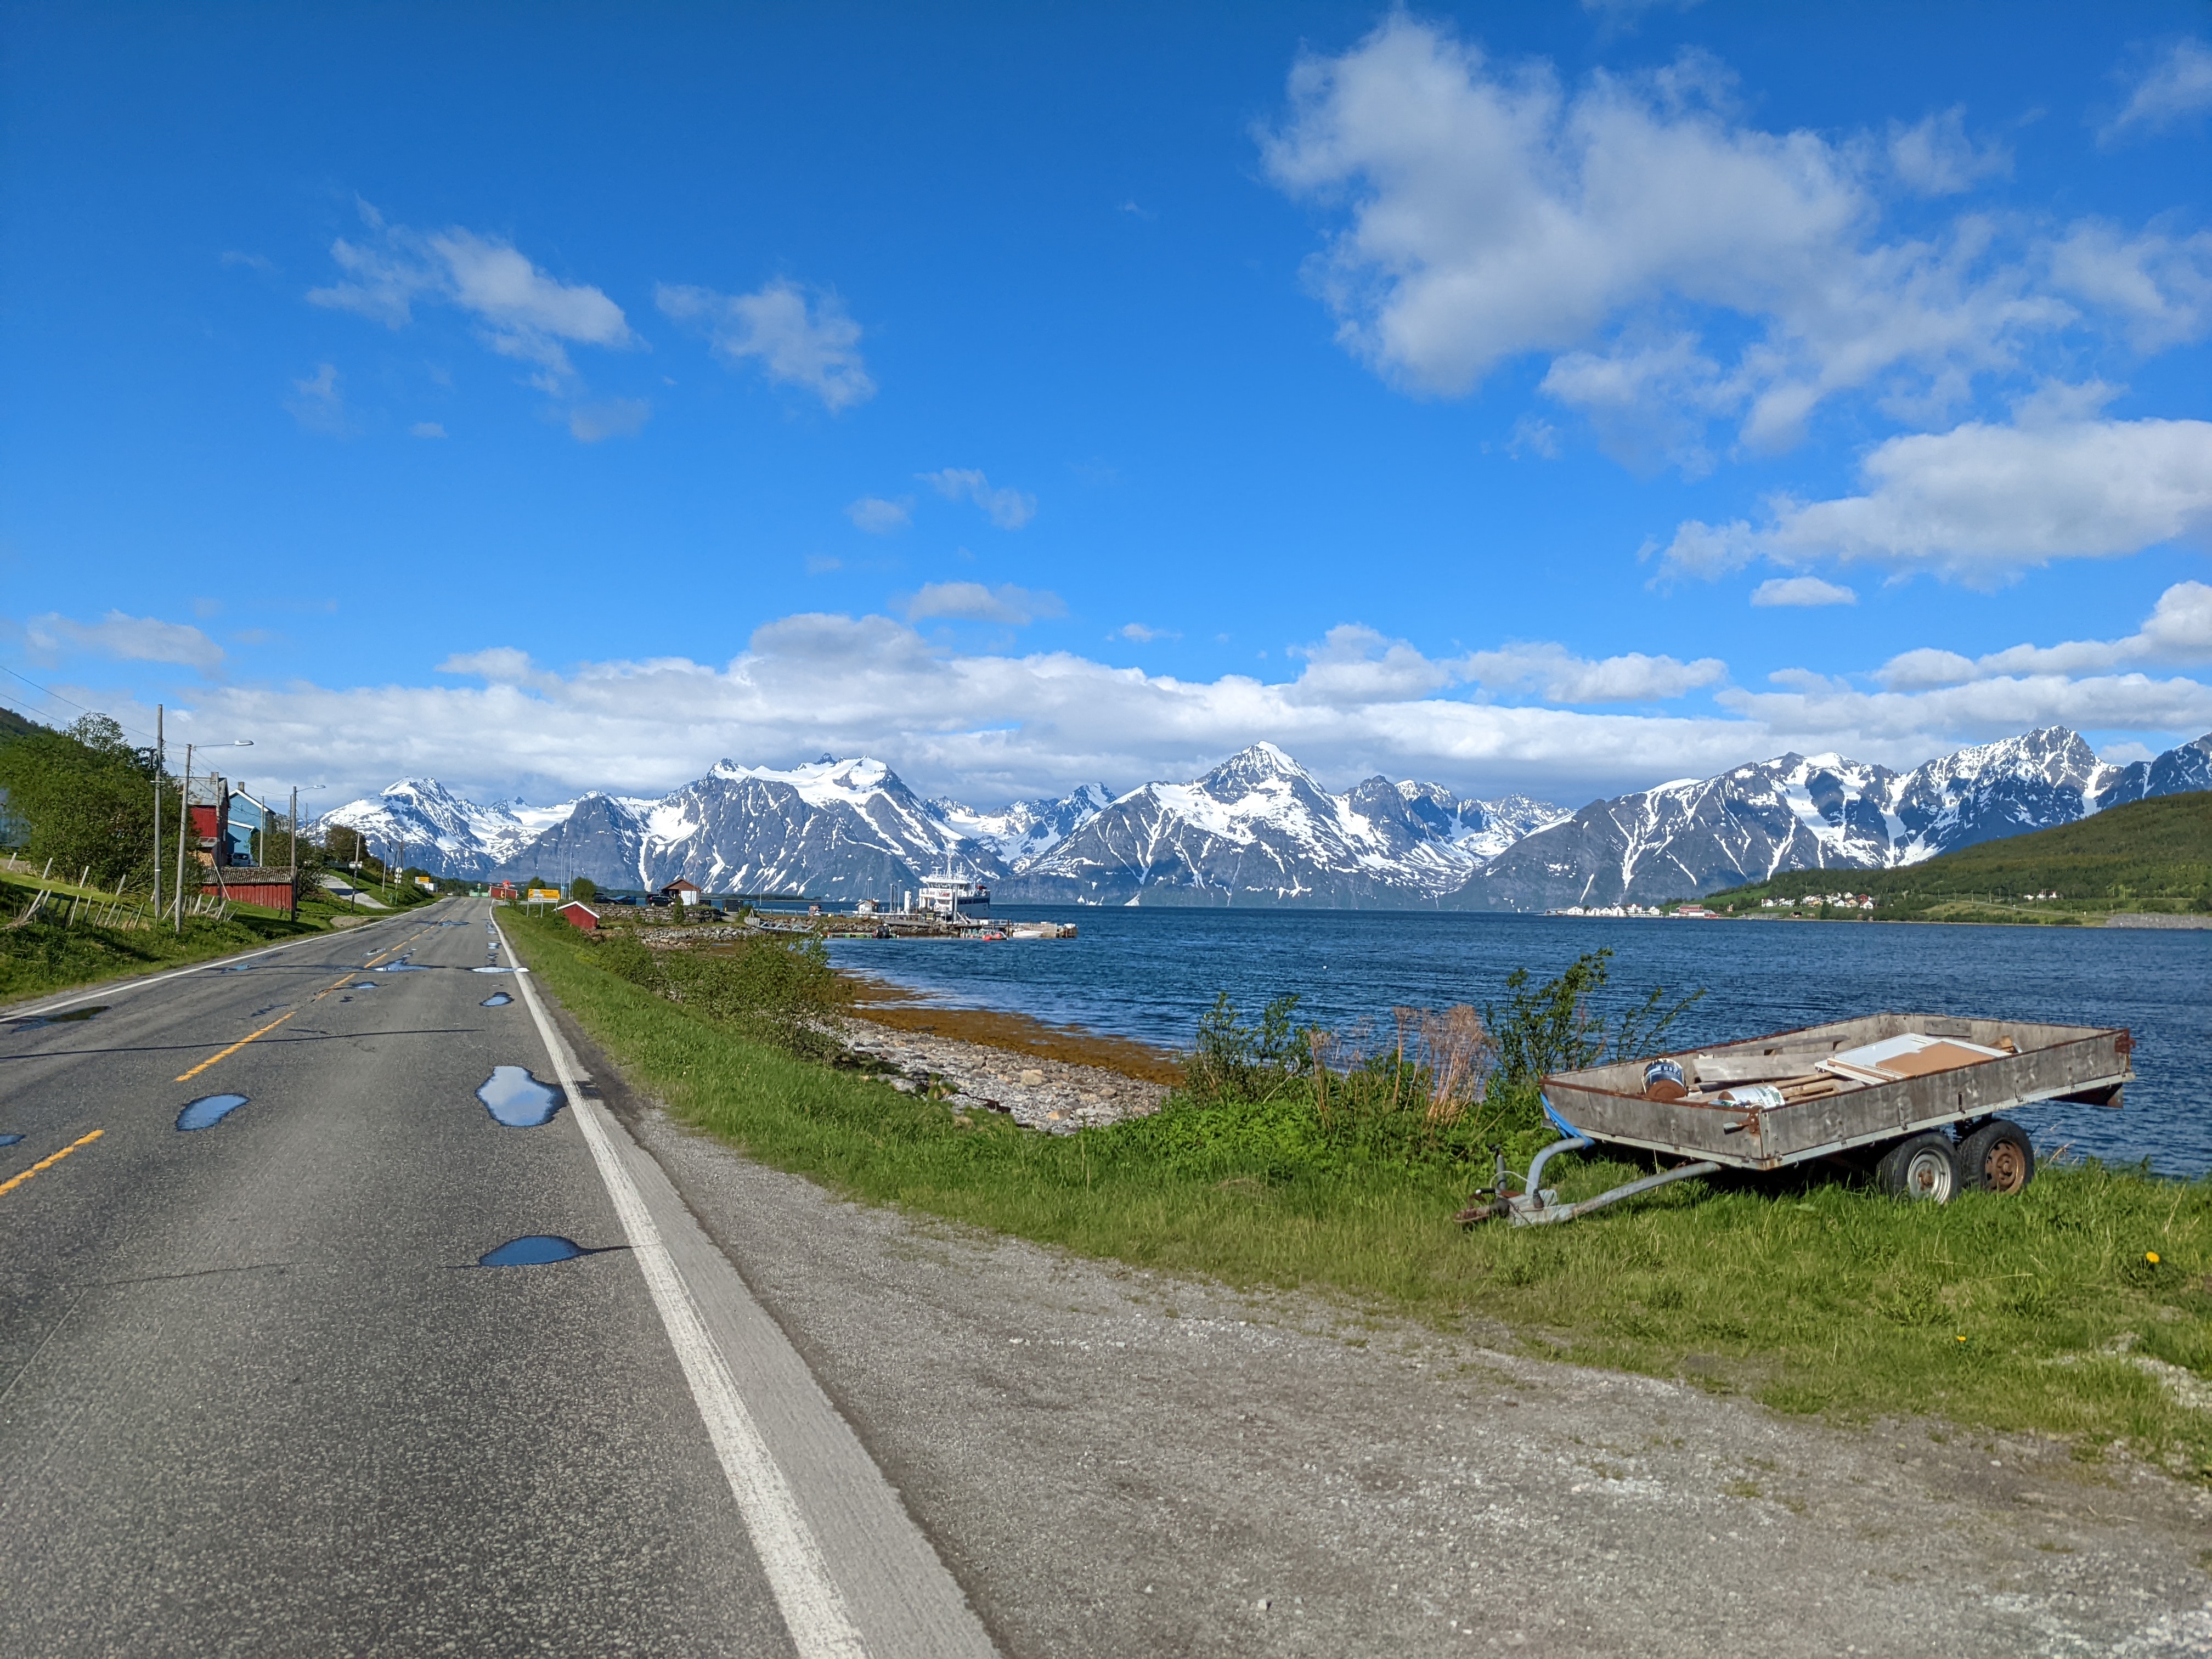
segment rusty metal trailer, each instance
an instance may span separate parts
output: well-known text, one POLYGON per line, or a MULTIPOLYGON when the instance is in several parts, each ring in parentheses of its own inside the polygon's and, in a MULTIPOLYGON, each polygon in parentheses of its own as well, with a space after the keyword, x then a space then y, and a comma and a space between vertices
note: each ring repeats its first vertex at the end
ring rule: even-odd
POLYGON ((1521 1194, 1507 1194, 1501 1178, 1493 1205, 1470 1209, 1468 1219, 1492 1214, 1522 1225, 1561 1222, 1676 1181, 1729 1169, 1763 1172, 1819 1159, 1873 1162, 1879 1183, 1900 1196, 1945 1201, 1963 1187, 2016 1192, 2033 1176, 2033 1152, 2026 1132, 2002 1115, 2040 1103, 2069 1102, 2119 1108, 2123 1086, 2133 1078, 2128 1030, 1888 1012, 1666 1055, 1627 1060, 1545 1078, 1544 1111, 1563 1136, 1535 1156, 1521 1194), (1563 1204, 1540 1183, 1543 1166, 1554 1155, 1601 1143, 1690 1161, 1577 1203, 1563 1204), (1928 1039, 1935 1069, 1886 1081, 1882 1071, 1842 1059, 1874 1045, 1928 1039), (1675 1099, 1647 1094, 1647 1077, 1662 1060, 1680 1070, 1675 1099))

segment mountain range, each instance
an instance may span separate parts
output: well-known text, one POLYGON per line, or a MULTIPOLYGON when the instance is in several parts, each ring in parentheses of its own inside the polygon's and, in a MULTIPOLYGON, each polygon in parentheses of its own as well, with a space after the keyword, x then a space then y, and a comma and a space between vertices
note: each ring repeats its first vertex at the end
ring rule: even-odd
POLYGON ((1832 755, 1783 757, 1593 803, 1576 813, 1520 796, 1475 800, 1433 783, 1372 777, 1336 794, 1274 744, 1257 743, 1190 782, 1152 782, 1117 796, 1098 785, 988 812, 918 794, 879 760, 830 757, 787 769, 720 763, 704 777, 658 799, 594 793, 553 807, 473 804, 431 780, 405 780, 325 816, 392 846, 404 838, 407 862, 453 877, 586 876, 610 889, 656 888, 683 877, 708 891, 892 898, 950 860, 975 871, 1001 902, 1527 909, 1688 896, 1796 869, 1891 868, 1984 841, 2071 822, 2124 801, 2212 787, 2212 735, 2126 767, 2102 763, 2077 732, 2057 726, 1958 751, 1903 773, 1832 755))

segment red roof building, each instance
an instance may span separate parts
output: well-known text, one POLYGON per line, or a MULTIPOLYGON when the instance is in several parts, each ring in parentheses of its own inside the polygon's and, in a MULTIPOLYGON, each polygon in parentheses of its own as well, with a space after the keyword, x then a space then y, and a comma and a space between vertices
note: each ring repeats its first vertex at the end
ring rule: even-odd
POLYGON ((574 926, 586 932, 597 931, 599 925, 599 913, 580 901, 572 900, 557 908, 556 913, 574 926))

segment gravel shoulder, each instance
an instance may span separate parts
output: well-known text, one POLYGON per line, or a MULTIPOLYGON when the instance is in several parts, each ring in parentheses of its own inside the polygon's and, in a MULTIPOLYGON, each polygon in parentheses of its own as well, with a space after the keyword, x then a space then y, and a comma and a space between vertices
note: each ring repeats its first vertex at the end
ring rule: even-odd
POLYGON ((1787 1417, 1682 1382, 1595 1371, 1382 1320, 1304 1295, 1240 1295, 842 1200, 684 1128, 621 1085, 619 1072, 569 1027, 610 1101, 814 1368, 1010 1655, 1395 1655, 1513 1650, 1558 1654, 2212 1654, 2212 1495, 2122 1459, 2082 1465, 2049 1443, 1900 1421, 1855 1429, 1787 1417))

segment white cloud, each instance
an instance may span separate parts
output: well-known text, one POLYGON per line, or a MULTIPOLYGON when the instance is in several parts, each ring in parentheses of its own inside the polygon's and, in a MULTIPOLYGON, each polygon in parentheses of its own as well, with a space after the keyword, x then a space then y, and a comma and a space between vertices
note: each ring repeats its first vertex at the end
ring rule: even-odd
POLYGON ((1663 556, 1663 572, 1708 576, 1739 568, 1762 556, 1789 565, 1829 559, 1936 571, 1982 585, 2055 559, 2118 557, 2165 543, 2201 539, 2212 526, 2212 422, 2169 420, 2061 421, 2028 425, 1964 424, 1949 432, 1895 437, 1878 446, 1861 464, 1863 495, 1808 503, 1778 497, 1771 525, 1684 523, 1663 556))
POLYGON ((618 349, 640 345, 618 305, 594 285, 562 283, 504 240, 456 227, 428 233, 389 222, 364 202, 359 207, 368 235, 361 241, 336 239, 331 251, 342 280, 307 293, 313 304, 353 312, 397 330, 410 323, 418 301, 451 305, 473 318, 483 343, 498 353, 536 366, 531 382, 551 395, 564 395, 575 379, 566 346, 578 343, 618 349))
POLYGON ((911 501, 905 498, 892 500, 872 496, 864 496, 851 503, 845 510, 847 516, 856 527, 870 534, 885 535, 906 527, 911 522, 911 501))
POLYGON ((2009 152, 1996 143, 1978 147, 1965 131, 1963 107, 1954 107, 1910 126, 1893 121, 1890 127, 1887 152, 1893 170, 1907 186, 1924 196, 1960 194, 1986 177, 2009 175, 2013 161, 2009 152))
POLYGON ((1164 640, 1179 640, 1182 637, 1179 632, 1150 627, 1141 623, 1132 622, 1121 626, 1110 637, 1116 637, 1135 643, 1149 643, 1164 640))
MULTIPOLYGON (((1304 58, 1291 76, 1289 118, 1262 140, 1268 172, 1285 191, 1346 215, 1313 269, 1346 346, 1410 391, 1446 396, 1465 392, 1504 361, 1530 353, 1564 354, 1551 394, 1601 411, 1632 393, 1677 424, 1730 414, 1753 446, 1786 445, 1820 401, 1848 388, 1899 389, 1900 377, 1951 398, 1974 373, 2012 364, 2020 340, 2068 321, 2069 307, 2026 290, 2026 267, 1996 261, 1990 222, 1967 216, 1934 240, 1880 240, 1878 182, 1903 165, 1928 189, 1995 164, 1954 144, 1948 116, 1899 133, 1895 158, 1806 131, 1768 133, 1738 118, 1724 70, 1696 53, 1640 79, 1598 74, 1569 94, 1546 64, 1500 65, 1449 33, 1400 14, 1340 58, 1304 58), (1719 333, 1752 337, 1732 352, 1668 323, 1686 307, 1712 314, 1719 333)), ((1687 448, 1679 432, 1659 446, 1668 453, 1687 448)))
POLYGON ((983 510, 998 527, 1009 531, 1020 529, 1035 515, 1036 498, 1012 488, 993 488, 981 470, 946 468, 935 472, 917 475, 947 499, 969 499, 983 510))
POLYGON ((410 426, 410 435, 419 439, 432 440, 442 440, 448 436, 447 432, 441 423, 434 422, 418 422, 410 426))
POLYGON ((284 399, 284 406, 304 429, 335 436, 352 435, 354 429, 339 384, 340 375, 334 365, 324 362, 312 376, 292 382, 293 393, 284 399))
POLYGON ((1753 593, 1749 603, 1758 607, 1812 607, 1856 604, 1857 595, 1851 588, 1809 575, 1773 579, 1761 582, 1753 593))
POLYGON ((788 279, 777 278, 749 294, 726 295, 702 287, 662 284, 655 290, 658 307, 672 319, 701 325, 707 330, 714 353, 734 367, 756 360, 770 380, 811 391, 834 414, 867 400, 877 392, 857 348, 863 332, 835 293, 817 292, 811 302, 806 291, 788 279))
POLYGON ((2049 255, 2053 282, 2062 289, 2118 318, 2138 350, 2154 351, 2201 337, 2212 325, 2212 231, 2179 237, 2153 229, 2131 237, 2107 222, 2084 219, 2051 246, 2049 255))
POLYGON ((2077 676, 2103 674, 2134 663, 2196 664, 2212 662, 2212 586, 2192 580, 2172 585, 2161 595, 2136 634, 2113 641, 2073 641, 2050 647, 2021 645, 1972 659, 1948 650, 1921 647, 1891 659, 1876 675, 1891 690, 1917 690, 2020 676, 2077 676))
POLYGON ((97 623, 83 623, 54 612, 32 617, 25 627, 26 642, 32 651, 50 659, 73 653, 89 653, 118 659, 179 665, 210 673, 223 664, 224 649, 197 627, 134 616, 112 609, 97 623))
POLYGON ((1570 705, 1669 700, 1726 679, 1726 663, 1711 657, 1686 663, 1668 656, 1627 653, 1596 660, 1581 659, 1556 643, 1533 643, 1472 653, 1455 665, 1466 678, 1494 690, 1534 687, 1550 702, 1570 705))
POLYGON ((1041 617, 1055 617, 1065 614, 1065 605, 1059 597, 1048 592, 1026 589, 1008 583, 992 587, 977 581, 927 583, 902 607, 908 621, 935 619, 983 621, 1021 626, 1041 617))
MULTIPOLYGON (((679 659, 590 663, 556 674, 511 647, 464 654, 441 665, 481 684, 325 688, 308 684, 210 688, 170 716, 178 734, 250 735, 270 775, 298 770, 358 793, 407 774, 437 775, 459 787, 544 799, 594 787, 646 793, 696 778, 736 742, 738 759, 809 758, 824 750, 879 755, 918 787, 984 802, 1062 791, 1085 781, 1188 777, 1252 740, 1271 739, 1339 785, 1373 773, 1433 777, 1472 790, 1525 789, 1571 803, 1681 775, 1709 775, 1756 757, 1830 749, 1896 766, 2049 721, 2166 742, 2212 727, 2212 688, 2183 678, 2021 676, 1912 693, 1787 674, 1770 690, 1719 689, 1720 713, 1692 716, 1516 706, 1441 694, 1462 670, 1365 629, 1334 630, 1289 679, 1270 682, 1242 673, 1192 681, 1057 652, 1016 655, 946 652, 890 617, 813 614, 786 617, 757 630, 744 653, 721 667, 679 659)), ((130 720, 129 704, 83 695, 130 720)))
POLYGON ((568 423, 572 435, 583 443, 595 443, 611 437, 632 435, 641 430, 653 413, 650 400, 617 398, 570 409, 568 423))
POLYGON ((2100 130, 2100 139, 2110 143, 2125 135, 2132 129, 2160 130, 2212 106, 2212 49, 2204 41, 2184 38, 2164 52, 2135 87, 2124 108, 2100 130))

